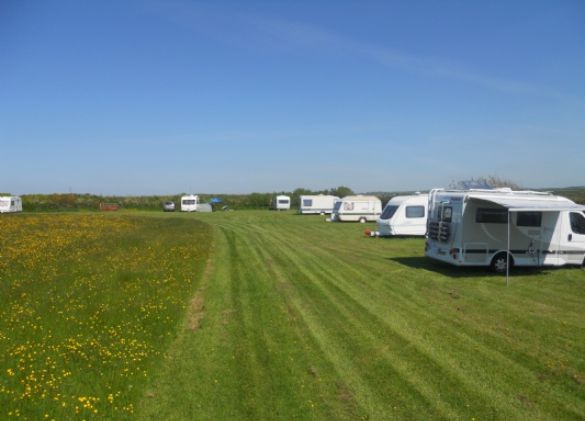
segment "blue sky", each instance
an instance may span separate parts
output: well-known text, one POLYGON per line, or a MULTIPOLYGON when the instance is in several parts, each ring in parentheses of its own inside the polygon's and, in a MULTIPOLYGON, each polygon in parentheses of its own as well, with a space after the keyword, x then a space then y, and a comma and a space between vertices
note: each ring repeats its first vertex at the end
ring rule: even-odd
POLYGON ((496 175, 529 187, 585 185, 585 2, 575 1, 298 1, 33 1, 0 1, 0 191, 16 193, 87 192, 102 194, 161 194, 187 191, 226 193, 291 190, 298 186, 317 189, 346 185, 357 191, 419 190, 446 186, 452 181, 480 175, 496 175))

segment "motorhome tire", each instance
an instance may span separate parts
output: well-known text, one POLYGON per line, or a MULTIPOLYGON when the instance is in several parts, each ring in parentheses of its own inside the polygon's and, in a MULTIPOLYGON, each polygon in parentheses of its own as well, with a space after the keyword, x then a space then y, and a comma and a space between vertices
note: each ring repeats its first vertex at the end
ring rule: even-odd
MULTIPOLYGON (((507 253, 503 252, 502 253, 498 253, 492 260, 490 266, 491 270, 496 273, 504 273, 506 272, 507 260, 507 253)), ((511 257, 510 264, 510 268, 512 268, 514 263, 513 257, 511 257)))
POLYGON ((362 216, 359 220, 360 223, 364 223, 366 222, 366 218, 363 217, 362 216))

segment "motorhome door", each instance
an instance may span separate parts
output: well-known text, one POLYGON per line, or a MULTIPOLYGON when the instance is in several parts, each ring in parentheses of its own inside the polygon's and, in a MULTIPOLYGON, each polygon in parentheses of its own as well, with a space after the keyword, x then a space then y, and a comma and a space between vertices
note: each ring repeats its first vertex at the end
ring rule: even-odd
POLYGON ((519 238, 514 242, 513 249, 518 248, 520 253, 525 255, 525 257, 535 265, 539 265, 541 261, 543 238, 542 223, 543 225, 543 212, 530 211, 526 212, 516 212, 516 227, 521 234, 519 238))
POLYGON ((561 246, 563 254, 565 254, 568 263, 577 264, 581 264, 585 262, 585 215, 581 212, 569 212, 567 216, 570 229, 564 233, 564 244, 561 246))

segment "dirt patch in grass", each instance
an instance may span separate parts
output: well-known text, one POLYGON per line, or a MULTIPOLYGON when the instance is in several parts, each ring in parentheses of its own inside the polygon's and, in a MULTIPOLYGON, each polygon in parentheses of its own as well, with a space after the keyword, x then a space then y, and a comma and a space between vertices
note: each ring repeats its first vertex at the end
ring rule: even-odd
POLYGON ((192 331, 197 331, 201 326, 201 322, 205 314, 205 305, 204 294, 210 278, 215 266, 213 258, 213 251, 209 257, 204 271, 200 288, 193 297, 190 303, 187 328, 192 331))
POLYGON ((192 299, 190 305, 190 310, 188 323, 188 327, 191 331, 195 331, 199 329, 201 325, 201 321, 204 316, 205 312, 205 307, 203 295, 202 291, 198 291, 198 292, 192 299))
POLYGON ((517 398, 525 408, 529 409, 533 407, 534 406, 534 402, 524 395, 518 393, 517 398))
POLYGON ((572 377, 574 381, 578 384, 583 385, 585 385, 585 374, 581 373, 574 373, 572 377))

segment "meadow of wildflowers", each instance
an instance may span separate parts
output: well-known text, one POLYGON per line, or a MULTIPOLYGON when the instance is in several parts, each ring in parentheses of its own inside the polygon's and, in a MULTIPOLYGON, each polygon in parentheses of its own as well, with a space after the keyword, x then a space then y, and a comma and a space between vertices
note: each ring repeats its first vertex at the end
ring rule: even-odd
POLYGON ((83 214, 38 214, 34 215, 3 215, 0 219, 0 373, 0 418, 51 419, 131 418, 149 374, 176 333, 191 295, 199 280, 208 255, 210 231, 207 225, 190 219, 163 219, 121 215, 83 214))

